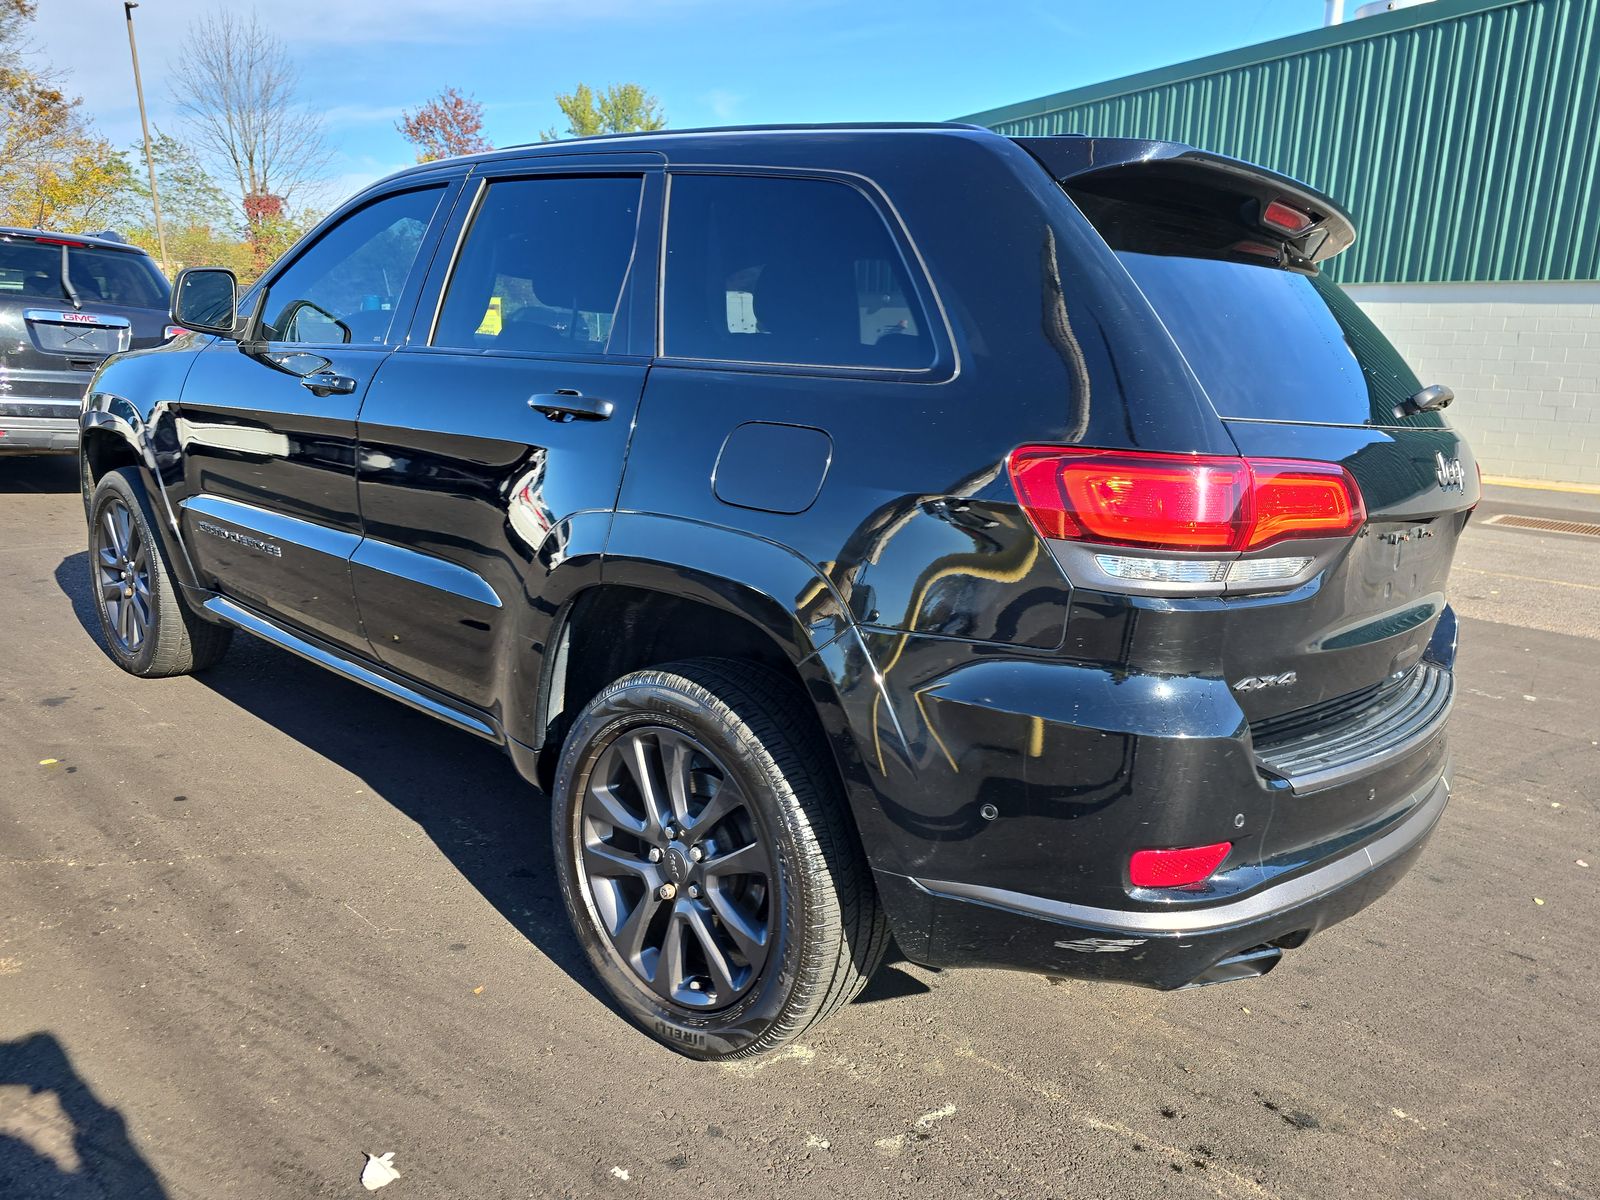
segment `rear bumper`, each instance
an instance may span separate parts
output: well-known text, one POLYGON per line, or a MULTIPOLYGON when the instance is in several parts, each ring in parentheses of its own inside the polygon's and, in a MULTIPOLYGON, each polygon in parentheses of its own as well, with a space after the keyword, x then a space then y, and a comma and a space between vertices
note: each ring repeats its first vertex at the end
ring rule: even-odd
POLYGON ((935 966, 982 966, 1021 969, 1051 975, 1112 981, 1165 990, 1264 973, 1277 959, 1279 951, 1300 945, 1307 937, 1356 913, 1386 893, 1409 869, 1435 828, 1449 797, 1449 781, 1441 775, 1413 801, 1406 815, 1374 840, 1277 882, 1217 904, 1168 910, 1098 908, 989 887, 876 872, 889 907, 911 917, 910 924, 926 931, 926 937, 904 948, 911 958, 935 966))
POLYGON ((0 454, 76 453, 79 443, 79 429, 75 404, 71 415, 60 417, 32 417, 10 416, 0 410, 0 454))

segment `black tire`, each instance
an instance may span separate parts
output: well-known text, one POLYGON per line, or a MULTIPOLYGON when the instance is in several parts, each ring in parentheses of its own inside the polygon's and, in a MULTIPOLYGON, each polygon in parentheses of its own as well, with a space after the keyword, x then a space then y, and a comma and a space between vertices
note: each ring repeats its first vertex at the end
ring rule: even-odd
POLYGON ((89 556, 90 586, 107 651, 120 668, 140 677, 166 677, 193 673, 209 667, 223 656, 231 640, 232 629, 206 621, 191 610, 168 562, 145 489, 133 467, 109 471, 95 487, 89 508, 89 556))
POLYGON ((889 932, 844 797, 806 697, 790 680, 758 664, 698 658, 635 672, 609 685, 579 714, 566 740, 556 775, 552 806, 555 853, 560 888, 577 934, 599 976, 630 1018, 658 1041, 693 1058, 719 1061, 767 1053, 795 1039, 857 995, 886 953, 889 932), (654 835, 634 820, 645 804, 636 780, 640 770, 655 781, 665 809, 654 835), (627 956, 619 947, 633 930, 661 930, 660 946, 627 956), (682 891, 662 901, 656 887, 675 881, 682 891), (718 871, 718 863, 748 865, 751 873, 718 871), (713 943, 721 956, 721 974, 711 965, 713 943), (676 840, 659 832, 677 819, 676 840), (649 895, 656 896, 648 921, 643 915, 649 895), (684 949, 670 951, 673 928, 684 949), (636 765, 638 753, 661 768, 636 765))

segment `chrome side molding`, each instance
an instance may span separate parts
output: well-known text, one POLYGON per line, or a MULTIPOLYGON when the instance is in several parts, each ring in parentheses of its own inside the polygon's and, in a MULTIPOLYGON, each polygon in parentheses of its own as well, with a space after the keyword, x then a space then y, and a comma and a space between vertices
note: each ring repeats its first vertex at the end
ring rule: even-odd
POLYGON ((463 709, 427 695, 381 672, 306 639, 222 597, 214 597, 204 602, 204 608, 222 621, 280 647, 349 679, 462 729, 499 744, 504 744, 504 735, 491 723, 463 709))

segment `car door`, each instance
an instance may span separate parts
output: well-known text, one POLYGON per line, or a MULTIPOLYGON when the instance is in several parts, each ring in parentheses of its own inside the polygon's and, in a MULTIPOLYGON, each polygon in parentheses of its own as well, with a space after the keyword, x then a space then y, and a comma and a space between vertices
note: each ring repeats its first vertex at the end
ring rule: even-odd
POLYGON ((220 339, 198 354, 182 391, 173 422, 183 451, 184 475, 178 509, 186 543, 203 582, 248 607, 349 649, 367 651, 349 577, 348 561, 361 536, 355 474, 355 419, 366 388, 406 326, 453 193, 461 186, 458 177, 438 179, 357 203, 267 278, 243 341, 220 339))
POLYGON ((358 492, 366 536, 352 559, 353 584, 373 651, 382 662, 422 683, 483 709, 516 690, 511 676, 535 670, 554 604, 543 583, 557 566, 583 551, 585 532, 609 523, 653 339, 655 265, 661 190, 660 168, 612 156, 566 157, 499 166, 483 175, 444 239, 458 248, 451 261, 437 261, 408 343, 384 362, 360 412, 358 492))

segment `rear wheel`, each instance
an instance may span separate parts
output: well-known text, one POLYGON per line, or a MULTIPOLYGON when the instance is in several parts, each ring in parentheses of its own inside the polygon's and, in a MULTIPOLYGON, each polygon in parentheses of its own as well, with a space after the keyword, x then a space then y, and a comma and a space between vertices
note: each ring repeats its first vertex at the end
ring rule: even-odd
POLYGON ((220 659, 231 640, 231 630, 203 620, 189 609, 165 556, 142 485, 131 467, 108 472, 95 487, 89 510, 91 584, 106 646, 113 660, 131 674, 147 677, 181 675, 204 669, 220 659))
POLYGON ((760 666, 700 658, 634 673, 610 685, 579 715, 566 742, 556 780, 553 816, 561 890, 579 937, 603 981, 632 1019, 663 1043, 694 1057, 719 1060, 763 1053, 796 1038, 858 993, 887 949, 887 929, 850 819, 803 696, 789 680, 760 666))

